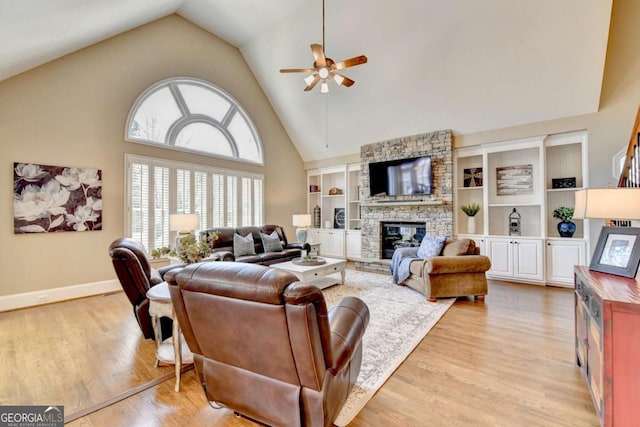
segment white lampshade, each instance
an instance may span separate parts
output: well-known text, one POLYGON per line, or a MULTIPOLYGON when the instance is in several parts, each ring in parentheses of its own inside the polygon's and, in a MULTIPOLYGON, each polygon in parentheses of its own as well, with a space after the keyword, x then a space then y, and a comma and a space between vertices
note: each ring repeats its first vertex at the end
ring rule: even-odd
POLYGON ((622 220, 640 220, 640 188, 590 188, 575 192, 575 208, 573 217, 577 219, 599 219, 622 220))
POLYGON ((171 214, 169 217, 169 227, 170 231, 187 232, 199 229, 199 214, 171 214))
POLYGON ((311 215, 309 214, 294 214, 293 217, 293 225, 302 228, 311 226, 311 215))

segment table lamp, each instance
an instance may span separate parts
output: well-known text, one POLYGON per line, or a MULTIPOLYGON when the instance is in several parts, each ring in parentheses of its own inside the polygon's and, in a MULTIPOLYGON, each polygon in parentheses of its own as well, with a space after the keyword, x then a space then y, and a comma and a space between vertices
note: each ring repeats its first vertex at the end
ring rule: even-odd
POLYGON ((296 232, 296 238, 299 243, 305 243, 307 239, 308 227, 312 226, 311 225, 311 214, 293 214, 293 225, 297 227, 296 232))
POLYGON ((640 220, 640 188, 616 187, 618 188, 592 188, 575 191, 575 200, 574 219, 604 219, 605 223, 601 230, 589 269, 628 277, 635 277, 640 259, 640 227, 618 227, 614 226, 613 220, 624 220, 631 221, 640 220))
POLYGON ((175 243, 175 247, 177 250, 180 246, 180 240, 187 235, 188 235, 194 230, 199 229, 199 214, 171 214, 169 217, 169 227, 170 231, 176 231, 177 233, 175 243))

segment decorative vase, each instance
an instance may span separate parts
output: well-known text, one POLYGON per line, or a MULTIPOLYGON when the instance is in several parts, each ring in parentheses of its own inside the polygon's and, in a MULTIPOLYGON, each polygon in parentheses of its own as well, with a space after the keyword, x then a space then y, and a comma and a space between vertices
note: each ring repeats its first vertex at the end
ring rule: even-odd
POLYGON ((297 241, 298 243, 302 243, 304 244, 306 242, 308 234, 308 229, 306 228, 299 228, 297 229, 296 230, 296 235, 297 241))
POLYGON ((468 216, 467 221, 467 233, 470 234, 475 234, 476 232, 476 225, 475 216, 468 216))
POLYGON ((576 230, 576 224, 570 221, 562 221, 558 223, 557 228, 559 233, 561 237, 572 237, 576 230))
POLYGON ((321 224, 321 208, 317 204, 313 209, 313 226, 316 228, 320 228, 321 224))

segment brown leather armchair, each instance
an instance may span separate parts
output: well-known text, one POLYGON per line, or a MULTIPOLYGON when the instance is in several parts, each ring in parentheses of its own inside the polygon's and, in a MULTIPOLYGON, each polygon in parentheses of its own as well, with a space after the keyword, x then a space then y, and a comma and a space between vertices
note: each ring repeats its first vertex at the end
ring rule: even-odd
MULTIPOLYGON (((125 293, 133 306, 134 315, 145 338, 150 339, 155 339, 151 318, 149 314, 149 302, 145 294, 149 288, 164 281, 163 277, 169 270, 183 266, 182 264, 170 265, 157 270, 152 268, 149 263, 146 252, 142 244, 130 238, 122 238, 114 241, 109 247, 109 251, 115 271, 125 293)), ((171 336, 171 319, 161 318, 162 337, 165 339, 171 336)))
POLYGON ((299 281, 290 273, 260 265, 224 261, 189 265, 180 271, 172 270, 166 277, 176 313, 185 339, 194 356, 195 368, 208 400, 217 402, 250 419, 273 426, 331 426, 343 405, 359 374, 362 357, 361 340, 369 321, 369 312, 366 304, 356 297, 345 297, 329 312, 321 291, 316 287, 299 281))

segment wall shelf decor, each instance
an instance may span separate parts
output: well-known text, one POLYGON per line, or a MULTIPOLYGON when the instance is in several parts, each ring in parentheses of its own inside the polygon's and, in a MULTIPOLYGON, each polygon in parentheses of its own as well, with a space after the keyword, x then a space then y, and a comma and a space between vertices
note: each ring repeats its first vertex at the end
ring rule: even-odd
POLYGON ((499 167, 496 169, 497 177, 497 195, 512 195, 533 193, 533 164, 526 165, 499 167))
POLYGON ((482 167, 476 168, 464 168, 464 179, 463 184, 465 188, 474 187, 482 187, 483 183, 483 178, 482 167))
POLYGON ((574 177, 568 177, 566 178, 553 178, 552 181, 552 189, 556 189, 575 188, 576 186, 576 178, 574 177))

